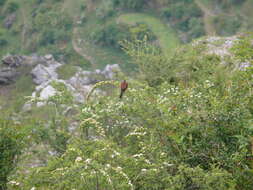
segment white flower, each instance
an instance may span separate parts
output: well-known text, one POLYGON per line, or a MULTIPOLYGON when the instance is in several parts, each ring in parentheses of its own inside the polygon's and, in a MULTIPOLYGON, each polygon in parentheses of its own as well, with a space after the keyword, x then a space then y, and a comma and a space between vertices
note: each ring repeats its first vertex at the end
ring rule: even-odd
POLYGON ((32 186, 31 190, 35 190, 37 188, 33 187, 32 186))
POLYGON ((162 151, 161 156, 165 156, 167 154, 163 152, 162 151))
POLYGON ((10 181, 9 184, 19 186, 21 184, 18 182, 14 181, 10 181))
POLYGON ((143 154, 141 152, 140 154, 136 154, 131 157, 135 157, 134 158, 143 156, 143 154))
POLYGON ((110 164, 106 164, 106 167, 109 168, 112 166, 110 164))
POLYGON ((163 162, 163 164, 169 167, 173 166, 175 164, 170 164, 166 162, 163 162))
POLYGON ((91 159, 87 159, 86 158, 85 163, 90 164, 92 160, 91 159))
POLYGON ((75 160, 75 162, 79 162, 82 161, 82 157, 77 157, 75 160))
POLYGON ((121 167, 117 167, 118 170, 122 170, 122 168, 121 167))
POLYGON ((144 168, 144 169, 141 170, 141 172, 146 172, 148 170, 144 168))

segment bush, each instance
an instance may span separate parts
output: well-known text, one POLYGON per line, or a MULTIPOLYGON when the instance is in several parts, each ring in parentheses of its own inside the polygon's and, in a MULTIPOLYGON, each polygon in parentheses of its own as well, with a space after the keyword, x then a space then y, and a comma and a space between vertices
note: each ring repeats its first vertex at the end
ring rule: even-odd
POLYGON ((3 6, 5 4, 6 0, 0 0, 0 6, 3 6))
MULTIPOLYGON (((252 155, 250 146, 253 133, 252 128, 252 114, 249 109, 251 106, 251 90, 252 70, 244 72, 235 72, 219 85, 216 74, 202 75, 196 82, 188 81, 187 85, 179 82, 177 86, 164 82, 154 88, 147 85, 142 81, 131 81, 131 88, 127 91, 123 100, 119 102, 118 97, 103 97, 96 101, 83 105, 82 112, 80 116, 79 136, 74 137, 68 145, 65 153, 59 158, 53 157, 46 166, 33 169, 31 174, 23 178, 16 178, 24 185, 17 189, 28 190, 34 187, 39 190, 48 189, 74 189, 78 190, 101 189, 124 189, 128 190, 137 189, 142 190, 171 189, 175 190, 182 189, 190 190, 194 189, 203 190, 238 190, 244 188, 244 190, 251 190, 252 174, 249 169, 252 163, 248 158, 252 155), (225 85, 222 91, 220 85, 225 85)), ((209 72, 207 65, 203 66, 199 63, 199 74, 203 72, 209 72)), ((149 64, 157 64, 161 60, 149 60, 149 64)))
POLYGON ((11 2, 7 4, 7 11, 10 13, 15 12, 19 7, 18 3, 14 2, 11 2))
POLYGON ((126 25, 108 24, 110 25, 106 25, 104 28, 100 29, 99 30, 92 33, 91 38, 94 42, 103 46, 110 46, 119 49, 120 47, 119 41, 121 41, 125 39, 129 39, 130 35, 129 30, 128 32, 128 28, 126 25))
POLYGON ((55 31, 53 30, 45 30, 47 31, 43 31, 41 34, 40 40, 39 41, 39 45, 41 46, 45 46, 49 44, 54 44, 56 40, 55 35, 55 31))
POLYGON ((23 133, 22 128, 21 126, 18 126, 9 121, 0 118, 0 188, 1 190, 5 190, 8 181, 7 179, 8 175, 12 172, 16 165, 16 162, 18 157, 21 153, 25 145, 25 140, 24 142, 25 136, 28 134, 23 133))
POLYGON ((201 36, 205 34, 204 25, 202 19, 202 12, 195 2, 189 1, 179 1, 169 4, 169 7, 166 8, 162 10, 162 16, 166 18, 167 20, 172 21, 176 29, 186 33, 187 31, 188 37, 189 39, 196 38, 201 36))
POLYGON ((205 31, 203 26, 204 24, 201 19, 199 19, 194 17, 190 19, 189 22, 188 27, 189 25, 190 33, 189 31, 191 38, 197 38, 201 36, 205 35, 205 31))
POLYGON ((214 23, 217 31, 219 35, 227 36, 236 34, 236 33, 239 29, 241 25, 240 18, 236 17, 223 17, 219 16, 214 18, 214 23))
POLYGON ((6 39, 0 38, 0 47, 4 47, 4 46, 8 45, 8 41, 6 39))
POLYGON ((145 0, 113 0, 114 5, 117 6, 124 8, 129 9, 139 10, 142 9, 145 4, 145 0))

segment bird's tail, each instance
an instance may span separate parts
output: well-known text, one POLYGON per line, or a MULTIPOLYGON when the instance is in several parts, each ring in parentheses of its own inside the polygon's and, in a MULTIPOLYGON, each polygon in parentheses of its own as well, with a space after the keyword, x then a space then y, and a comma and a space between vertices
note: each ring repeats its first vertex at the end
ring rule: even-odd
POLYGON ((121 99, 123 96, 124 91, 122 89, 119 97, 121 99))

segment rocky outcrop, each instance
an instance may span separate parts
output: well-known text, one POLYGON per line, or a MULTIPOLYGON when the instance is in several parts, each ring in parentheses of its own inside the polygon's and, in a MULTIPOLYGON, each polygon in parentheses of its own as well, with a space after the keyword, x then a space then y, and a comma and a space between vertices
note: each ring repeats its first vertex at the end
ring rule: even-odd
MULTIPOLYGON (((30 73, 33 81, 36 86, 35 90, 32 94, 32 97, 41 99, 37 104, 37 106, 41 106, 45 105, 47 101, 50 97, 54 96, 59 92, 53 87, 52 82, 63 83, 72 94, 75 102, 79 103, 83 103, 85 100, 85 98, 91 89, 94 84, 100 81, 108 80, 112 80, 115 76, 116 71, 117 72, 121 70, 117 64, 112 65, 108 65, 102 70, 98 69, 94 71, 86 71, 77 66, 77 71, 70 79, 66 80, 62 80, 58 78, 57 69, 65 63, 60 63, 56 61, 52 55, 48 54, 49 55, 41 56, 35 55, 29 56, 7 55, 2 60, 2 65, 0 68, 0 85, 7 85, 12 83, 16 81, 20 75, 30 73), (24 69, 18 69, 21 67, 27 66, 28 65, 30 70, 24 69), (21 70, 26 70, 25 73, 19 71, 21 70)), ((24 104, 24 110, 28 111, 31 107, 30 103, 24 104)), ((97 93, 102 93, 101 91, 97 91, 97 93)))
POLYGON ((3 56, 2 63, 6 66, 15 68, 21 66, 22 63, 24 62, 25 58, 24 56, 14 55, 8 55, 4 57, 3 56))
POLYGON ((34 83, 38 85, 42 84, 48 81, 49 80, 54 80, 58 78, 58 73, 57 75, 56 69, 61 66, 61 64, 56 62, 54 62, 46 66, 46 65, 39 64, 31 71, 31 75, 32 73, 34 83))
POLYGON ((17 78, 19 73, 15 70, 11 68, 3 68, 1 69, 0 70, 0 85, 8 85, 14 82, 15 82, 15 81, 17 78))
POLYGON ((206 48, 206 54, 211 55, 215 55, 219 57, 220 57, 222 64, 226 65, 227 63, 228 58, 232 59, 234 63, 234 68, 237 70, 244 70, 251 65, 250 61, 242 62, 241 60, 237 60, 235 56, 231 50, 232 47, 238 42, 239 38, 238 36, 225 37, 211 36, 213 37, 209 37, 202 39, 196 40, 193 44, 194 47, 201 45, 200 46, 204 45, 204 48, 206 48))
MULTIPOLYGON (((57 90, 53 88, 51 84, 53 81, 56 82, 63 83, 72 94, 75 102, 80 103, 84 103, 86 95, 91 91, 92 85, 100 81, 113 79, 115 72, 121 71, 117 64, 111 65, 107 65, 104 70, 86 71, 83 70, 79 67, 77 67, 77 71, 74 76, 67 80, 58 79, 57 69, 64 64, 55 61, 52 55, 47 55, 42 58, 36 58, 40 59, 41 63, 35 66, 31 73, 32 74, 34 83, 37 85, 36 90, 33 94, 33 97, 38 97, 44 102, 52 96, 54 96, 57 92, 57 90)), ((36 106, 41 106, 45 104, 43 102, 39 102, 36 106)))
POLYGON ((25 58, 22 56, 14 55, 16 56, 8 55, 2 59, 2 64, 0 67, 0 85, 7 85, 12 83, 15 82, 20 75, 20 74, 17 69, 17 68, 21 66, 24 61, 25 58))

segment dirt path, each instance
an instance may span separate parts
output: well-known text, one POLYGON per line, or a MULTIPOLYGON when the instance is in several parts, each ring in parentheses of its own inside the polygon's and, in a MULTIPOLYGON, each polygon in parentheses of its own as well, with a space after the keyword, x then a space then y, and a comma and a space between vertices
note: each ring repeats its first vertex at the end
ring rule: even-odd
MULTIPOLYGON (((95 63, 94 58, 88 55, 87 52, 86 47, 89 47, 86 41, 80 38, 80 37, 77 26, 75 26, 73 27, 72 36, 72 45, 74 50, 85 59, 91 63, 93 66, 95 63)), ((89 11, 91 10, 89 10, 92 3, 91 2, 93 1, 85 0, 79 0, 78 3, 79 4, 77 7, 68 7, 71 5, 72 1, 73 0, 65 0, 62 6, 62 12, 69 12, 73 20, 73 25, 76 25, 76 24, 79 19, 81 12, 79 12, 79 5, 80 5, 85 2, 87 3, 87 10, 89 11)))
POLYGON ((204 14, 204 20, 205 30, 207 34, 208 35, 212 35, 210 36, 216 35, 216 31, 214 26, 213 25, 212 21, 212 17, 216 16, 215 14, 202 3, 201 0, 195 0, 195 2, 202 11, 204 14))
POLYGON ((94 58, 88 55, 87 55, 85 47, 89 47, 86 44, 88 43, 84 41, 85 40, 79 38, 78 29, 76 26, 73 30, 73 32, 72 45, 74 49, 76 52, 87 60, 93 65, 95 64, 95 62, 94 58))

